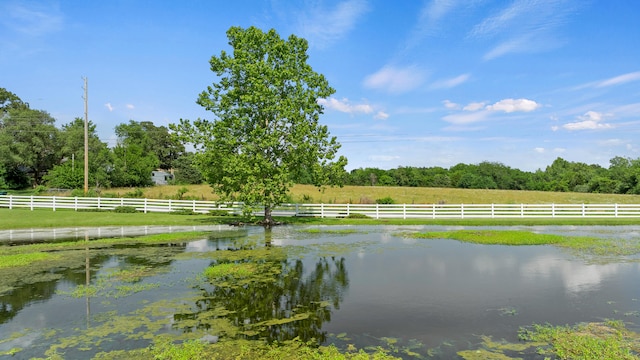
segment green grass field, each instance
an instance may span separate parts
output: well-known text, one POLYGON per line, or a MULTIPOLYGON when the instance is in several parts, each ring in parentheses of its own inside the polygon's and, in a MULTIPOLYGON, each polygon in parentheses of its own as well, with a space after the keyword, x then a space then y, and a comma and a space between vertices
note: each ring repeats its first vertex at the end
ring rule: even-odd
MULTIPOLYGON (((640 195, 606 194, 563 192, 524 191, 502 190, 435 188, 361 186, 329 187, 321 191, 310 185, 295 185, 290 192, 292 201, 299 203, 375 203, 376 199, 391 197, 396 203, 417 204, 446 203, 451 204, 471 204, 556 203, 560 204, 581 203, 599 204, 604 203, 640 203, 640 195)), ((145 197, 158 199, 175 198, 179 189, 187 187, 188 191, 183 196, 190 199, 205 200, 217 200, 208 185, 193 185, 187 186, 171 185, 142 188, 145 197)), ((115 188, 102 191, 106 194, 111 194, 119 197, 136 190, 128 188, 115 188)))

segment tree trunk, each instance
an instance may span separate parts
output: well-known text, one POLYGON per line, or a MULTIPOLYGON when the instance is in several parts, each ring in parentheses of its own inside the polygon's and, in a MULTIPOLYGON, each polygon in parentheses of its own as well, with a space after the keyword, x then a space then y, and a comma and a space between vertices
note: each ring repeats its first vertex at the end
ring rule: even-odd
POLYGON ((267 228, 271 228, 274 224, 274 222, 272 216, 272 206, 268 205, 265 205, 264 211, 264 215, 263 226, 267 228))

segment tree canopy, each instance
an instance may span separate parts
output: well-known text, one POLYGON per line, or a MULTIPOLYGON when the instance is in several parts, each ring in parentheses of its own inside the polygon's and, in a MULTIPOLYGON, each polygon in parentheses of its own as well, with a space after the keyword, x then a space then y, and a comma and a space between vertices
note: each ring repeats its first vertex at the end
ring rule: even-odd
POLYGON ((241 201, 251 210, 256 205, 264 206, 266 226, 272 225, 271 209, 287 200, 287 192, 302 169, 316 186, 321 186, 336 183, 348 160, 342 156, 335 159, 340 146, 335 137, 330 137, 327 127, 318 123, 324 108, 316 100, 328 97, 335 92, 323 75, 316 73, 307 62, 307 41, 294 35, 284 40, 272 29, 266 33, 255 27, 246 28, 232 27, 226 32, 233 53, 222 52, 210 60, 211 69, 219 79, 200 94, 197 103, 214 114, 215 120, 198 119, 192 122, 181 119, 179 125, 173 127, 183 140, 193 143, 198 151, 197 163, 206 180, 223 199, 241 201))

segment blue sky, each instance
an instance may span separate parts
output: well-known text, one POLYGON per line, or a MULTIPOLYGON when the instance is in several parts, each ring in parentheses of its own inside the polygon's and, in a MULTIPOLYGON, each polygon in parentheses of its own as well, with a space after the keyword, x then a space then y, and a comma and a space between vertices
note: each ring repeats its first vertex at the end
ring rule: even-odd
POLYGON ((331 98, 320 100, 326 108, 321 120, 342 144, 341 153, 349 159, 348 169, 363 167, 394 168, 401 166, 432 167, 493 161, 526 171, 546 168, 556 158, 605 166, 613 156, 640 158, 640 2, 632 0, 431 0, 423 1, 345 0, 287 1, 283 0, 189 1, 26 1, 2 0, 0 10, 0 85, 29 102, 32 108, 47 110, 61 125, 84 115, 83 76, 89 78, 89 118, 94 122, 103 141, 114 144, 113 127, 130 120, 151 121, 158 126, 199 117, 212 119, 195 101, 199 93, 216 80, 207 63, 211 56, 229 48, 225 32, 231 26, 274 28, 283 37, 294 34, 309 40, 309 64, 327 77, 336 92, 331 98))

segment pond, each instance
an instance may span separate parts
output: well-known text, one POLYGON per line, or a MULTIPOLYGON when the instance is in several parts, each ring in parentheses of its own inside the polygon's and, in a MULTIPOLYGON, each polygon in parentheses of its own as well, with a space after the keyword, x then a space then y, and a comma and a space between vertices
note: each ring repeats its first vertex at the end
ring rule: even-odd
MULTIPOLYGON (((487 338, 506 343, 518 343, 518 329, 535 323, 561 325, 610 319, 622 320, 630 330, 638 331, 640 318, 640 259, 635 255, 613 259, 582 255, 550 245, 526 246, 481 245, 443 239, 414 239, 402 235, 407 232, 461 229, 465 227, 421 226, 282 226, 266 232, 262 227, 215 228, 204 238, 192 241, 95 247, 64 252, 65 265, 36 267, 19 276, 0 267, 0 355, 0 359, 46 358, 57 354, 66 359, 85 359, 119 350, 146 348, 157 336, 166 335, 177 341, 202 338, 212 342, 238 338, 283 341, 295 338, 348 348, 384 347, 393 349, 396 356, 407 358, 456 359, 459 351, 487 348, 487 338)), ((533 232, 640 240, 640 226, 590 227, 551 226, 543 227, 509 227, 533 232)), ((544 359, 533 350, 523 353, 504 351, 505 356, 532 359, 544 359)))

